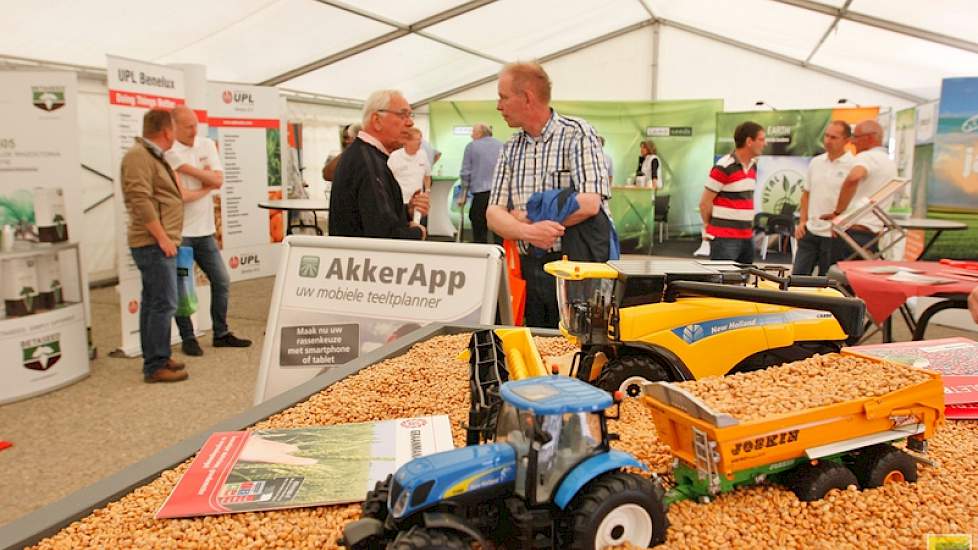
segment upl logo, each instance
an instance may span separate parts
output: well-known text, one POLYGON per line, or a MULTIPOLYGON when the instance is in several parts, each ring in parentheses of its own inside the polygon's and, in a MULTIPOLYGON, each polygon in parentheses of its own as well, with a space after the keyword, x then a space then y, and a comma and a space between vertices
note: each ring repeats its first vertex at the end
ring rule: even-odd
POLYGON ((225 90, 222 94, 222 99, 225 104, 240 103, 255 104, 251 93, 238 91, 225 90))
POLYGON ((229 264, 232 269, 237 269, 239 266, 243 268, 249 266, 249 265, 256 266, 260 264, 260 260, 258 255, 253 253, 245 254, 239 256, 235 255, 230 258, 229 264))

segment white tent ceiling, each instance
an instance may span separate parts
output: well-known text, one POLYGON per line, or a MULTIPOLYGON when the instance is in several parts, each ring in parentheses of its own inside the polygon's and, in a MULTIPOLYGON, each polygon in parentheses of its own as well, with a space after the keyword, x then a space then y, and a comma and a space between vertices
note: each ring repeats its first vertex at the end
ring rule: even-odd
POLYGON ((477 0, 466 2, 454 0, 361 0, 351 4, 329 0, 172 0, 166 2, 99 0, 49 0, 44 3, 0 0, 0 63, 80 66, 96 71, 104 67, 106 53, 163 63, 205 63, 210 79, 269 84, 330 97, 362 99, 374 88, 397 87, 416 103, 442 97, 491 79, 504 61, 519 59, 551 59, 585 44, 621 35, 625 31, 657 23, 850 81, 914 101, 937 98, 941 78, 978 74, 978 43, 974 42, 978 13, 973 0, 643 0, 613 0, 601 3, 588 0, 477 0))

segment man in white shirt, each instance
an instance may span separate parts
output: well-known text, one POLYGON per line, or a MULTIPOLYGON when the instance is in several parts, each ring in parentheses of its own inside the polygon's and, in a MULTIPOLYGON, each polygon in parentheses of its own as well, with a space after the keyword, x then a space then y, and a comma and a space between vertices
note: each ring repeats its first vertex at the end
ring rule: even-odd
MULTIPOLYGON (((197 119, 195 113, 185 105, 173 109, 176 139, 173 146, 166 154, 165 158, 178 175, 184 204, 184 220, 181 246, 192 248, 195 261, 207 276, 211 287, 211 315, 213 323, 213 347, 247 347, 251 345, 251 340, 238 338, 228 329, 227 320, 230 280, 215 238, 214 204, 210 193, 223 185, 223 170, 214 141, 197 135, 197 119)), ((182 350, 186 355, 195 356, 203 355, 203 351, 196 339, 191 318, 176 316, 176 320, 182 339, 182 350)))
MULTIPOLYGON (((895 162, 889 158, 886 149, 882 147, 883 133, 882 127, 875 120, 867 120, 856 125, 851 141, 857 150, 854 165, 843 183, 834 211, 823 215, 820 219, 831 220, 845 212, 851 206, 858 206, 897 176, 897 168, 895 162)), ((882 221, 870 212, 857 219, 858 223, 846 231, 859 245, 864 247, 876 237, 883 229, 882 221)), ((848 258, 854 251, 841 239, 836 239, 833 263, 848 258)), ((889 206, 891 199, 878 206, 886 210, 889 206)), ((875 244, 869 248, 876 251, 875 244)))
POLYGON ((388 162, 388 166, 398 182, 402 191, 402 199, 406 205, 414 193, 419 191, 424 192, 431 188, 431 170, 427 156, 421 148, 422 135, 420 129, 410 128, 410 138, 405 142, 403 147, 391 153, 388 162))
POLYGON ((833 235, 830 221, 822 219, 822 215, 832 212, 835 208, 843 183, 854 165, 855 157, 845 149, 851 137, 851 128, 845 121, 837 120, 829 123, 823 135, 823 145, 826 152, 813 158, 809 165, 807 178, 801 198, 799 222, 795 230, 795 236, 798 241, 798 248, 792 271, 796 275, 811 275, 817 264, 819 276, 824 276, 832 262, 833 256, 833 235))

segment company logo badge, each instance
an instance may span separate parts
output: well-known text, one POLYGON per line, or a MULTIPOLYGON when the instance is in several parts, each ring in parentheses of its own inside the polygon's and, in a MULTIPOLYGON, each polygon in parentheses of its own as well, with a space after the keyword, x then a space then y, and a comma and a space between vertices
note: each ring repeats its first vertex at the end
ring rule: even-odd
POLYGON ((258 255, 254 253, 249 253, 245 254, 237 255, 230 257, 229 264, 232 269, 236 269, 239 267, 256 266, 260 265, 260 259, 258 255))
POLYGON ((702 326, 697 324, 685 326, 682 334, 683 340, 688 344, 696 342, 704 337, 704 330, 702 326))
POLYGON ((46 336, 35 338, 21 342, 23 366, 28 369, 40 371, 46 371, 55 365, 61 359, 60 338, 60 333, 55 333, 46 336))
POLYGON ((799 205, 804 182, 804 175, 792 169, 782 169, 776 171, 764 182, 761 203, 761 211, 779 214, 785 205, 799 205))
POLYGON ((128 304, 128 310, 130 314, 134 314, 138 312, 139 308, 139 302, 136 300, 131 300, 128 304))
POLYGON ((316 256, 303 255, 300 260, 299 271, 299 277, 310 278, 314 278, 318 276, 320 263, 320 258, 316 256))
POLYGON ((232 269, 237 269, 240 263, 239 257, 237 256, 232 256, 229 261, 229 264, 232 269))
POLYGON ((224 90, 222 93, 222 101, 226 104, 248 104, 252 105, 255 103, 251 93, 240 91, 224 90))
POLYGON ((413 419, 408 419, 404 420, 400 423, 403 428, 411 429, 415 429, 420 428, 426 425, 428 421, 418 418, 413 419))
POLYGON ((225 104, 231 104, 233 100, 233 96, 231 91, 229 90, 225 90, 222 94, 222 99, 225 104))
POLYGON ((973 133, 978 132, 978 113, 963 122, 961 127, 961 131, 967 133, 973 133))
POLYGON ((42 110, 50 112, 59 109, 65 105, 65 88, 62 86, 32 86, 32 102, 35 107, 42 110))

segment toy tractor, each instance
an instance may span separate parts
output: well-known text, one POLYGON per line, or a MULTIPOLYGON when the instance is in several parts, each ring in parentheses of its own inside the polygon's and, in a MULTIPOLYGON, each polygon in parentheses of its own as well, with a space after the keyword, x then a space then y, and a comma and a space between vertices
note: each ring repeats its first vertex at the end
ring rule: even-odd
POLYGON ((817 353, 837 352, 843 346, 855 342, 864 330, 865 303, 834 289, 835 283, 823 277, 783 276, 753 267, 727 262, 702 262, 687 260, 639 260, 587 263, 563 260, 546 264, 545 270, 556 277, 561 332, 581 348, 573 363, 571 375, 609 391, 622 390, 628 397, 639 397, 643 383, 651 381, 679 381, 753 370, 809 357, 817 353))
POLYGON ((409 550, 424 548, 468 549, 473 541, 487 549, 489 542, 519 549, 598 549, 627 542, 643 548, 664 542, 667 525, 663 490, 657 481, 621 469, 630 468, 648 471, 647 467, 628 453, 610 449, 609 442, 618 438, 608 430, 606 413, 614 401, 608 393, 576 379, 563 376, 541 376, 503 384, 499 390, 501 401, 494 444, 474 445, 411 460, 367 495, 361 520, 346 525, 341 543, 352 550, 392 549, 409 550))

